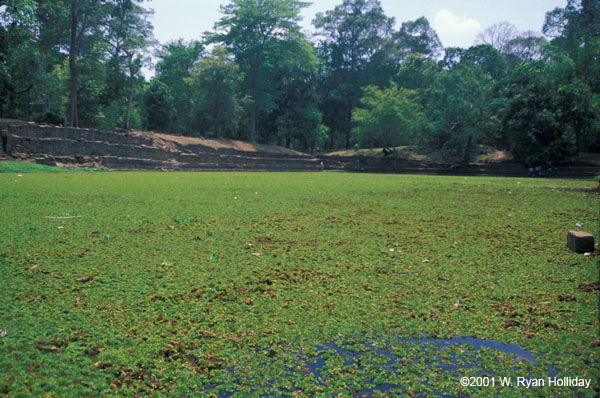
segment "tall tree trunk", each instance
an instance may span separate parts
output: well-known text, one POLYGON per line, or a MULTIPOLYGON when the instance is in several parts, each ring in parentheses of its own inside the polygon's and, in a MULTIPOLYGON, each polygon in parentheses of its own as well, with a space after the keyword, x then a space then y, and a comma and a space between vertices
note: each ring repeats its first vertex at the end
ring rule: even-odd
POLYGON ((250 111, 250 123, 249 142, 254 143, 256 135, 257 128, 257 124, 256 120, 258 111, 256 103, 257 103, 257 95, 258 93, 257 84, 259 65, 255 62, 250 61, 250 74, 249 78, 250 82, 250 88, 252 103, 250 111))
POLYGON ((256 142, 255 141, 256 127, 256 104, 253 102, 251 106, 250 113, 250 126, 249 141, 252 143, 256 142))
POLYGON ((126 100, 127 104, 125 121, 124 126, 125 130, 129 130, 130 117, 133 98, 134 86, 134 73, 133 71, 131 62, 132 58, 130 56, 129 61, 129 68, 130 74, 129 78, 130 78, 129 92, 128 96, 126 100))
POLYGON ((71 36, 69 54, 70 85, 70 120, 69 125, 72 127, 78 127, 77 97, 77 92, 78 72, 76 63, 77 51, 77 34, 78 20, 76 12, 76 3, 74 0, 71 4, 71 36))
MULTIPOLYGON (((252 102, 250 112, 250 123, 249 142, 254 143, 256 135, 256 125, 257 111, 256 98, 257 94, 256 81, 254 77, 251 83, 252 88, 251 89, 252 102)), ((251 74, 252 76, 252 71, 251 74)))
POLYGON ((348 149, 350 148, 350 140, 352 124, 352 107, 351 103, 348 107, 347 124, 345 134, 345 148, 348 149))
POLYGON ((463 160, 465 163, 469 163, 470 161, 471 156, 472 136, 469 134, 466 142, 463 149, 463 160))
POLYGON ((126 113, 125 122, 124 126, 125 130, 129 130, 130 117, 132 100, 133 100, 133 90, 130 90, 129 96, 128 96, 127 100, 127 104, 126 113))
POLYGON ((186 135, 191 135, 191 96, 189 88, 186 88, 186 105, 187 109, 186 116, 186 122, 185 120, 186 125, 185 130, 186 128, 186 135))
POLYGON ((31 99, 30 90, 28 90, 27 93, 27 116, 28 120, 31 120, 31 99))
POLYGON ((334 146, 335 142, 334 135, 334 130, 331 130, 329 135, 329 139, 327 144, 328 146, 327 150, 328 149, 331 150, 335 149, 334 146))
POLYGON ((43 97, 45 110, 48 110, 50 106, 50 98, 48 84, 48 50, 45 48, 43 52, 43 64, 42 66, 44 79, 43 88, 44 92, 43 97))

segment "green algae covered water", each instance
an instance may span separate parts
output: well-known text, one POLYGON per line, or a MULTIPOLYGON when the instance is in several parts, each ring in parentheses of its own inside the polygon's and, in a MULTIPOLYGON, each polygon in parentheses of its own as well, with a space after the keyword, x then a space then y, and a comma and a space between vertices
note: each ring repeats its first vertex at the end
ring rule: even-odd
POLYGON ((572 253, 565 248, 567 230, 579 228, 598 235, 598 198, 593 181, 320 173, 110 173, 1 173, 0 296, 0 391, 7 396, 89 397, 108 396, 338 396, 482 396, 596 396, 598 387, 598 256, 572 253), (539 379, 548 376, 553 368, 557 377, 593 379, 588 388, 568 386, 462 386, 462 377, 501 377, 539 379), (433 340, 470 336, 524 349, 535 361, 495 348, 464 341, 445 346, 419 341, 424 335, 433 340))

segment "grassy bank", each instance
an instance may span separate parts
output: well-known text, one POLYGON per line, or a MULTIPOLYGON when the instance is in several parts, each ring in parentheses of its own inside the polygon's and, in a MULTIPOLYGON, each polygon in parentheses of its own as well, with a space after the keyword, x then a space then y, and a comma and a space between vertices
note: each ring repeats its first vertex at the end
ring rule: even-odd
POLYGON ((67 172, 96 171, 108 171, 104 168, 88 167, 70 167, 72 168, 64 167, 50 166, 41 164, 31 161, 0 161, 0 173, 24 173, 67 172))

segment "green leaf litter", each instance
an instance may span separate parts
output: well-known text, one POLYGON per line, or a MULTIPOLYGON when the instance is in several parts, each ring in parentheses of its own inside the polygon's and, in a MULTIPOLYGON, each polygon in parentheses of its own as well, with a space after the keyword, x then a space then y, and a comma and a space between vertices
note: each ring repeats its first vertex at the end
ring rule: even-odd
POLYGON ((587 232, 598 233, 598 198, 593 181, 320 173, 174 173, 118 172, 110 173, 1 173, 0 211, 0 393, 10 397, 185 396, 341 396, 596 396, 600 369, 597 255, 585 256, 566 250, 566 233, 580 223, 587 232), (551 367, 558 377, 592 378, 590 389, 555 387, 521 388, 460 386, 459 379, 465 376, 546 377, 551 367), (430 338, 473 337, 518 345, 532 353, 538 362, 515 361, 515 357, 494 349, 455 345, 441 349, 404 339, 425 336, 430 338), (401 359, 390 362, 386 355, 367 347, 378 347, 401 359), (326 348, 333 343, 349 351, 344 353, 326 348))

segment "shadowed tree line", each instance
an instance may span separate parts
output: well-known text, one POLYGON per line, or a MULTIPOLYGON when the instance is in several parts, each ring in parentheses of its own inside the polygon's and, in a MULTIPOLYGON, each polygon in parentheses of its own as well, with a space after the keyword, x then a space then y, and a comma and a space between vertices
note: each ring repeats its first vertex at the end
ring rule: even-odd
POLYGON ((479 35, 472 48, 445 48, 425 17, 400 23, 385 15, 379 0, 344 0, 337 7, 315 17, 310 37, 300 29, 300 11, 310 4, 299 0, 232 0, 221 8, 222 18, 198 41, 177 40, 160 45, 152 37, 151 13, 140 0, 1 0, 0 7, 0 117, 105 129, 145 129, 192 136, 236 138, 312 151, 342 148, 416 146, 419 150, 447 160, 469 161, 475 146, 483 144, 509 151, 524 163, 551 163, 580 152, 600 152, 600 0, 568 0, 565 7, 548 11, 541 33, 519 31, 508 22, 495 24, 479 35), (155 76, 148 81, 142 73, 143 67, 154 67, 155 76))

